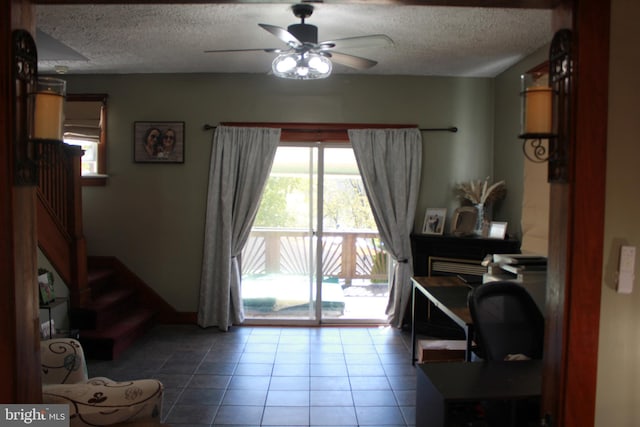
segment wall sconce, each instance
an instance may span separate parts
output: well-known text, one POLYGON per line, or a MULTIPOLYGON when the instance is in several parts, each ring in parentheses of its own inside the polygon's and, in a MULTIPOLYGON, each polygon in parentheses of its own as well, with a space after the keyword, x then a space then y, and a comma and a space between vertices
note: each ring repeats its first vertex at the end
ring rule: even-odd
POLYGON ((60 79, 46 78, 38 79, 37 70, 37 51, 35 43, 30 33, 25 30, 14 30, 12 36, 13 79, 15 83, 14 91, 15 119, 14 142, 14 185, 38 185, 38 168, 43 144, 62 145, 63 112, 64 97, 66 94, 66 82, 60 79))
POLYGON ((31 139, 30 126, 32 121, 34 105, 32 98, 29 94, 33 91, 37 77, 37 54, 35 42, 28 31, 22 30, 15 30, 12 34, 13 79, 15 83, 14 91, 14 103, 15 107, 14 116, 15 120, 14 139, 14 184, 19 185, 35 185, 37 181, 37 164, 34 160, 36 155, 36 149, 31 139))
POLYGON ((572 34, 570 30, 564 29, 557 32, 554 36, 551 44, 549 56, 549 74, 537 70, 521 75, 521 133, 518 138, 523 139, 523 151, 528 160, 535 162, 549 162, 548 182, 567 182, 569 178, 569 167, 568 163, 569 155, 570 107, 569 109, 573 67, 571 55, 572 34))
POLYGON ((40 77, 37 81, 35 95, 35 104, 34 121, 32 139, 54 142, 62 141, 63 137, 63 129, 64 117, 63 113, 64 99, 66 95, 66 81, 60 79, 45 77, 40 77))

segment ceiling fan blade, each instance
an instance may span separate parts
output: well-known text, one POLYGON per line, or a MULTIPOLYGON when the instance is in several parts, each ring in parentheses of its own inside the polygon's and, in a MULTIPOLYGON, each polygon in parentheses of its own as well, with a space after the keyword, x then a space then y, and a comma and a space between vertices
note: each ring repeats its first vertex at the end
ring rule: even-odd
POLYGON ((383 34, 375 34, 373 35, 359 36, 344 38, 328 41, 324 41, 318 44, 319 49, 324 50, 334 48, 341 49, 367 47, 375 47, 390 46, 394 44, 393 40, 389 37, 383 34))
POLYGON ((329 56, 333 62, 347 66, 351 68, 362 70, 370 68, 376 65, 377 61, 352 55, 342 53, 333 51, 323 52, 323 54, 329 56))
POLYGON ((257 24, 262 28, 274 35, 279 39, 285 43, 290 46, 298 46, 302 44, 298 39, 289 32, 283 28, 277 26, 266 24, 257 24))
POLYGON ((232 49, 210 50, 206 50, 203 52, 208 53, 217 53, 238 52, 256 52, 261 51, 259 52, 276 53, 280 53, 286 50, 281 49, 277 48, 251 48, 247 49, 232 49))

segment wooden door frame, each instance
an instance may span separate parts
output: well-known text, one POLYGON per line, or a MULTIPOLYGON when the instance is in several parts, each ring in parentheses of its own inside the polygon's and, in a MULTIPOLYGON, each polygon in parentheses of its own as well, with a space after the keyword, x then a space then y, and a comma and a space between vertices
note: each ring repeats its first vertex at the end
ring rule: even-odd
POLYGON ((553 12, 553 31, 565 28, 572 29, 573 45, 574 84, 571 100, 570 178, 568 183, 551 183, 549 236, 555 236, 549 242, 547 293, 547 329, 545 347, 543 387, 543 414, 548 416, 551 426, 582 427, 594 425, 595 412, 603 249, 608 99, 610 0, 560 0, 553 12))
POLYGON ((14 29, 23 29, 35 33, 35 21, 30 0, 8 0, 0 4, 0 46, 0 100, 0 160, 2 173, 0 179, 0 265, 0 317, 2 324, 0 335, 3 345, 0 354, 0 360, 7 374, 0 385, 0 403, 40 403, 42 399, 41 369, 39 348, 40 344, 39 311, 37 285, 37 243, 35 207, 36 187, 32 185, 16 185, 14 181, 14 139, 17 133, 14 99, 16 88, 13 72, 12 39, 14 29))

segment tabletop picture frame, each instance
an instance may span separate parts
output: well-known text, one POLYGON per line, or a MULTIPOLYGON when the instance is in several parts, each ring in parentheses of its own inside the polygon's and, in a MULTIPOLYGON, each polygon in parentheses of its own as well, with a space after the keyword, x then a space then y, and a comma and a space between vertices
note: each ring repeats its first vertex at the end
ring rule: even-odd
POLYGON ((478 214, 478 210, 472 206, 464 206, 457 208, 454 212, 451 227, 451 233, 456 236, 469 236, 474 234, 476 226, 478 214))
POLYGON ((46 305, 54 301, 56 297, 54 287, 53 285, 54 281, 52 273, 48 271, 43 271, 38 277, 39 297, 39 301, 41 305, 46 305))
POLYGON ((133 154, 135 163, 184 163, 185 147, 185 122, 179 121, 135 121, 134 125, 133 154))
POLYGON ((503 239, 506 237, 506 233, 508 222, 491 222, 489 228, 488 237, 495 239, 503 239))
POLYGON ((427 208, 425 214, 422 232, 423 234, 442 235, 444 231, 446 216, 447 208, 427 208))

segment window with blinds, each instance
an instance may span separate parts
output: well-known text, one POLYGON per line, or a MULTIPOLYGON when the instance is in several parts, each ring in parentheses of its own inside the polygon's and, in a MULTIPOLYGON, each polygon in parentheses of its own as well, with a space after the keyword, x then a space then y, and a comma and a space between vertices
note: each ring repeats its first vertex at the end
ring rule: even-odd
POLYGON ((64 143, 81 146, 84 152, 82 159, 82 177, 101 176, 106 175, 106 95, 68 95, 65 106, 64 137, 64 143))

